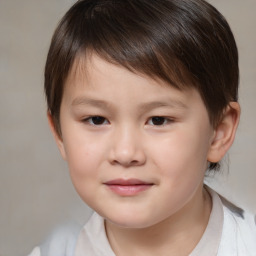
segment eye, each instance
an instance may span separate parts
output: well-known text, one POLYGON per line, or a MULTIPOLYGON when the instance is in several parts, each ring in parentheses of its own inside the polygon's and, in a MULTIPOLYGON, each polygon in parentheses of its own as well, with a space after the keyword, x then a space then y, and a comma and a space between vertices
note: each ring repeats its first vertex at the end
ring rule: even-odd
POLYGON ((83 122, 87 122, 91 125, 99 126, 101 125, 105 125, 109 123, 107 119, 101 116, 93 116, 89 117, 83 120, 83 122))
POLYGON ((165 125, 171 121, 171 120, 168 119, 164 117, 159 116, 155 116, 151 118, 150 118, 148 122, 150 125, 158 126, 162 126, 165 125))

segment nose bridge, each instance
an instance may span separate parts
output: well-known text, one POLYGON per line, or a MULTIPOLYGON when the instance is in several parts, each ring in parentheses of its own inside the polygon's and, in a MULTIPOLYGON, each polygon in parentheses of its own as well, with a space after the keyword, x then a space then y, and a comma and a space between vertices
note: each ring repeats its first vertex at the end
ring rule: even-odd
POLYGON ((145 159, 141 137, 140 131, 139 128, 137 128, 129 124, 125 123, 115 128, 112 145, 112 161, 119 164, 128 166, 131 165, 139 165, 144 163, 145 159))

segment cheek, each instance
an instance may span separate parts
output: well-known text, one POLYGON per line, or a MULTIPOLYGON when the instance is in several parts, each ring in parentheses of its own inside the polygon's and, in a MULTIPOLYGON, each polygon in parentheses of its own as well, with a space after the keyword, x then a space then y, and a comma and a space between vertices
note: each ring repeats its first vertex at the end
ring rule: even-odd
MULTIPOLYGON (((97 171, 103 160, 104 155, 104 148, 97 143, 97 140, 93 140, 93 138, 87 139, 81 136, 72 136, 72 138, 67 138, 64 141, 64 145, 66 153, 66 158, 68 163, 70 175, 74 185, 77 190, 86 189, 93 185, 92 179, 97 178, 98 173, 97 171)), ((78 191, 79 193, 82 191, 78 191)))
POLYGON ((76 145, 72 145, 72 147, 69 147, 67 154, 67 159, 69 170, 71 180, 76 191, 83 201, 87 203, 90 207, 94 207, 94 202, 93 198, 95 197, 94 193, 98 195, 97 191, 98 187, 95 181, 100 181, 99 173, 96 171, 99 169, 100 161, 100 153, 98 148, 95 144, 83 143, 76 145))
POLYGON ((180 209, 196 192, 198 188, 203 182, 206 164, 206 144, 202 143, 200 139, 200 135, 196 135, 192 136, 188 133, 180 132, 169 138, 162 141, 162 151, 160 147, 155 149, 155 162, 158 172, 161 176, 161 187, 163 190, 162 197, 158 199, 164 206, 168 200, 170 204, 166 206, 168 212, 180 209))
POLYGON ((175 181, 175 184, 183 183, 187 180, 189 182, 195 180, 204 175, 205 168, 206 164, 207 154, 207 144, 201 137, 200 133, 196 133, 184 131, 181 131, 174 134, 163 140, 155 150, 155 155, 154 159, 159 168, 162 172, 162 175, 167 176, 168 180, 175 181))

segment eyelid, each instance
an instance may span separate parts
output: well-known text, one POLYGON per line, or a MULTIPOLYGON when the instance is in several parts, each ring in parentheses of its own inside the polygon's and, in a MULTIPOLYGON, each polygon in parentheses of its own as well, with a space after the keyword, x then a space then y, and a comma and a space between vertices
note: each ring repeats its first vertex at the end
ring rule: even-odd
POLYGON ((157 127, 162 127, 174 122, 174 119, 169 117, 161 116, 154 116, 150 117, 147 121, 146 124, 151 125, 157 127), (158 117, 156 118, 162 118, 164 119, 164 123, 162 124, 157 125, 152 123, 153 124, 149 124, 150 120, 152 121, 153 117, 154 118, 158 117))
POLYGON ((109 122, 107 119, 107 118, 104 117, 99 115, 91 115, 93 116, 89 116, 87 117, 82 119, 83 124, 84 123, 87 123, 92 126, 102 126, 110 123, 109 122), (105 120, 104 121, 102 124, 95 124, 92 122, 92 118, 93 118, 95 117, 99 117, 105 120))

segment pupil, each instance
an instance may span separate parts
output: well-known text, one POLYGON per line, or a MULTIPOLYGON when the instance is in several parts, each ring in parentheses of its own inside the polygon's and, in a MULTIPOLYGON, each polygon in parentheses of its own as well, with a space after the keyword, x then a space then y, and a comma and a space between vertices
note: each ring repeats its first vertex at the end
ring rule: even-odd
POLYGON ((100 125, 104 123, 105 119, 104 117, 98 116, 94 116, 96 117, 92 117, 92 120, 93 124, 98 125, 100 125))
POLYGON ((152 123, 155 125, 160 125, 164 124, 165 119, 162 117, 153 117, 152 119, 152 123))

